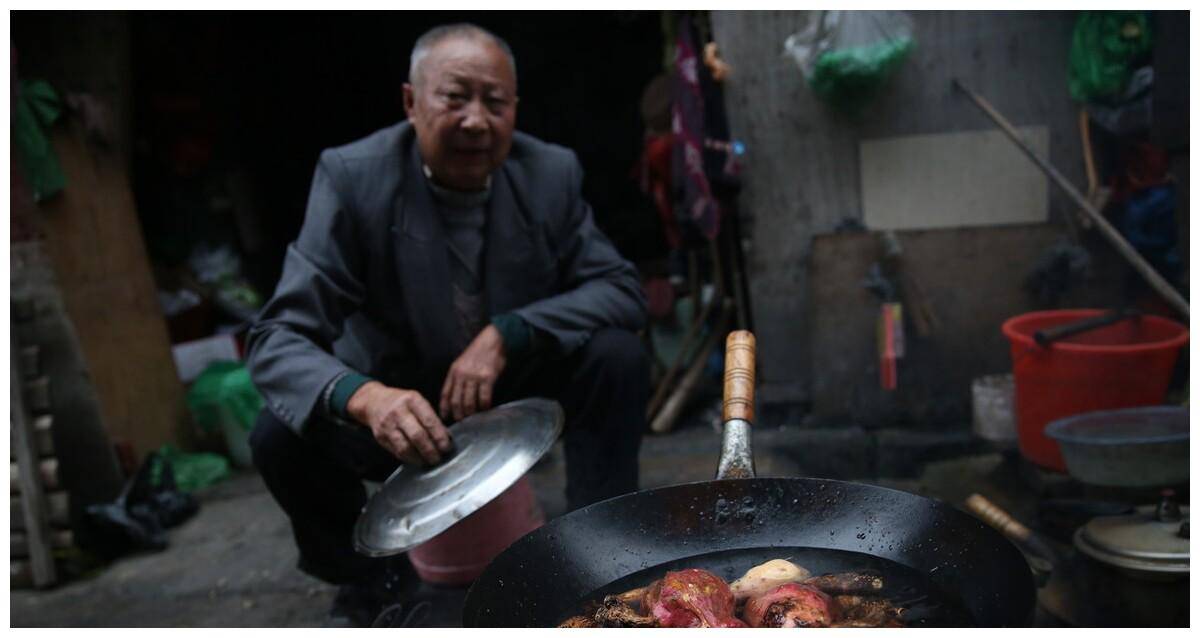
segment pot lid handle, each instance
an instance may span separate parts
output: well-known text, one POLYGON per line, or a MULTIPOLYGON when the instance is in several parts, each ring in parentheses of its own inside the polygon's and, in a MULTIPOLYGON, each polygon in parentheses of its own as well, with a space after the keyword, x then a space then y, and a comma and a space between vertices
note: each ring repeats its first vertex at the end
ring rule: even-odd
POLYGON ((1155 519, 1161 522, 1174 522, 1182 520, 1183 517, 1178 503, 1175 498, 1175 490, 1167 488, 1161 492, 1161 499, 1155 511, 1155 519))

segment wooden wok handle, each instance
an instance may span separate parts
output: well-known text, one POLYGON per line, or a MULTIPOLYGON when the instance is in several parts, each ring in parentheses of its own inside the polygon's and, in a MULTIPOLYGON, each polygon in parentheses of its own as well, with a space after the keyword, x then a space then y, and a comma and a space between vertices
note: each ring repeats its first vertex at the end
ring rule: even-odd
POLYGON ((734 419, 739 419, 753 424, 754 414, 755 357, 756 340, 751 332, 742 330, 732 332, 727 336, 726 345, 724 383, 723 421, 727 422, 734 419))
POLYGON ((1059 556, 1055 549, 1039 535, 1013 518, 1004 510, 992 503, 985 497, 977 493, 969 496, 966 500, 965 505, 969 511, 1013 541, 1022 551, 1040 558, 1048 563, 1047 570, 1058 564, 1059 556))
POLYGON ((1031 530, 1011 517, 1007 512, 992 503, 980 494, 972 494, 966 500, 965 504, 967 508, 985 522, 1003 533, 1010 538, 1017 541, 1027 541, 1031 535, 1031 530))

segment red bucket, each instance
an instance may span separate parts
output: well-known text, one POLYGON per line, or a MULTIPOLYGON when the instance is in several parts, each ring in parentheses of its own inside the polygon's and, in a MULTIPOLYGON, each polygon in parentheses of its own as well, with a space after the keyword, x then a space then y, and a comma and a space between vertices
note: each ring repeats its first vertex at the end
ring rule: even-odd
POLYGON ((1002 331, 1010 341, 1014 375, 1019 449, 1026 458, 1041 466, 1065 473, 1066 467, 1057 443, 1044 435, 1045 425, 1057 419, 1087 412, 1163 404, 1179 352, 1188 340, 1188 328, 1176 322, 1156 316, 1144 315, 1078 334, 1043 347, 1035 344, 1034 332, 1105 314, 1103 310, 1086 309, 1035 312, 1012 317, 1003 324, 1002 331))
POLYGON ((528 478, 522 477, 502 494, 432 539, 410 550, 407 555, 420 578, 429 583, 444 585, 467 585, 474 581, 497 555, 518 539, 542 525, 545 519, 528 478))

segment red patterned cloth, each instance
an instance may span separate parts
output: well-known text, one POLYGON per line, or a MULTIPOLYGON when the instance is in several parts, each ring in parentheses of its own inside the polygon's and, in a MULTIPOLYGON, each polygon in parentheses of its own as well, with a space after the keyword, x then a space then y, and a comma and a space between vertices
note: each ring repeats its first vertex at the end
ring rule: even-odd
POLYGON ((675 70, 673 88, 672 125, 673 140, 672 153, 672 180, 680 223, 692 225, 707 239, 715 238, 719 229, 719 206, 713 194, 705 170, 703 149, 705 137, 705 103, 699 75, 708 72, 698 57, 695 35, 690 16, 684 15, 680 20, 676 45, 675 70))

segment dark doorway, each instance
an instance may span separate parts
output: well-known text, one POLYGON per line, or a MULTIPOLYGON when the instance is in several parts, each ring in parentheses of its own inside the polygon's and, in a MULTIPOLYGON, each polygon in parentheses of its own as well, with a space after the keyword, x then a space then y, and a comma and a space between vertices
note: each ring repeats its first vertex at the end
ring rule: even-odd
POLYGON ((191 244, 206 240, 231 242, 241 254, 245 275, 266 296, 276 283, 285 247, 298 233, 316 157, 323 148, 343 144, 402 119, 401 84, 406 80, 409 52, 417 35, 438 24, 470 20, 508 40, 517 60, 520 98, 518 129, 575 150, 586 171, 584 194, 595 210, 597 221, 627 257, 638 262, 663 250, 653 213, 645 206, 629 174, 641 151, 643 130, 637 103, 644 87, 662 69, 663 39, 659 12, 619 12, 306 12, 298 13, 152 12, 131 14, 131 58, 134 89, 134 189, 153 261, 168 267, 185 259, 191 244))

